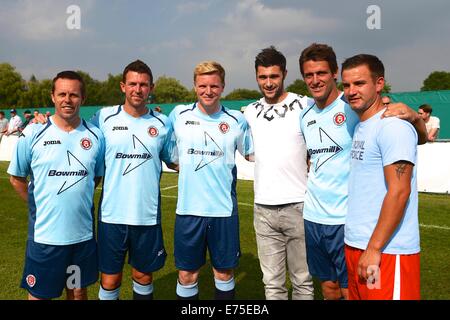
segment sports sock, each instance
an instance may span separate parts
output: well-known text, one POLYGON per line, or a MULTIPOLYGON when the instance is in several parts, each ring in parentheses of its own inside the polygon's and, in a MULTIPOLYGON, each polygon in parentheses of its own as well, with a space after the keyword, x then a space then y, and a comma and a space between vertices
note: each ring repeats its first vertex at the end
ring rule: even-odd
POLYGON ((215 300, 233 300, 235 297, 235 283, 234 278, 233 276, 230 280, 224 281, 215 278, 215 300))
POLYGON ((104 289, 100 283, 100 288, 98 296, 99 300, 118 300, 119 298, 120 290, 120 286, 115 289, 111 290, 104 289))
POLYGON ((153 300, 153 284, 151 283, 147 285, 143 285, 133 280, 133 300, 153 300))
POLYGON ((176 287, 177 300, 198 300, 199 296, 198 291, 198 282, 195 283, 190 285, 181 285, 177 280, 177 289, 176 287))

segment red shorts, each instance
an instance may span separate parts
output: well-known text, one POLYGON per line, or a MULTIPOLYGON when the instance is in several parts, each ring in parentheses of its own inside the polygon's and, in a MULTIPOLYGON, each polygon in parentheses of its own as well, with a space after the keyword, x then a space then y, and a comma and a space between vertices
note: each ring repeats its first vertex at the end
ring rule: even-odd
POLYGON ((364 251, 345 245, 345 254, 348 272, 348 288, 349 300, 420 300, 420 254, 403 255, 383 254, 381 256, 380 270, 375 277, 374 282, 370 283, 360 278, 357 273, 359 258, 364 251))

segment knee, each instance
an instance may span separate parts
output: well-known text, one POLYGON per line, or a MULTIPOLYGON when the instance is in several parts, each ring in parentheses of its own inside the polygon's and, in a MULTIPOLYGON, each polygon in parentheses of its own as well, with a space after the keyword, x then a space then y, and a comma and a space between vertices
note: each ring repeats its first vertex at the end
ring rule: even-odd
POLYGON ((116 274, 112 275, 102 274, 101 279, 101 285, 104 289, 109 290, 113 290, 117 288, 121 285, 122 275, 123 274, 116 274))
POLYGON ((178 280, 181 285, 188 285, 196 283, 198 279, 198 272, 179 271, 178 280))
POLYGON ((338 282, 326 281, 322 283, 322 293, 325 299, 328 300, 338 300, 342 298, 342 296, 340 288, 338 282))
POLYGON ((140 272, 135 269, 133 269, 132 272, 132 276, 133 280, 142 285, 147 285, 151 284, 153 280, 152 273, 144 273, 140 272))
POLYGON ((234 275, 233 270, 218 270, 214 269, 214 275, 215 279, 217 279, 223 281, 229 281, 234 275))

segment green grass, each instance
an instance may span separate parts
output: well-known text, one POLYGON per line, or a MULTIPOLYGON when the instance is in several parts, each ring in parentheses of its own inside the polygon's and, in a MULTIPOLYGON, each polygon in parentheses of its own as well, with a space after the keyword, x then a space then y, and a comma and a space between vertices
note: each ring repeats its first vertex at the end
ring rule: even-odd
MULTIPOLYGON (((419 212, 421 227, 421 271, 422 299, 450 299, 450 275, 447 271, 450 260, 450 248, 448 244, 450 235, 450 195, 440 195, 420 194, 419 212)), ((25 290, 18 288, 22 274, 27 233, 27 206, 15 193, 9 183, 6 171, 8 162, 0 162, 0 275, 0 299, 26 299, 27 295, 25 290)), ((253 182, 239 180, 237 186, 240 221, 241 255, 240 264, 235 273, 237 288, 236 298, 245 300, 264 299, 264 292, 257 254, 253 222, 252 204, 253 200, 253 182)), ((174 265, 173 250, 173 232, 177 191, 177 174, 164 173, 161 182, 164 241, 168 255, 165 266, 159 271, 154 274, 155 299, 176 299, 175 292, 177 273, 174 265)), ((201 299, 212 299, 214 294, 214 287, 210 261, 201 269, 199 282, 201 299)), ((132 299, 130 266, 126 265, 124 271, 124 278, 121 290, 121 299, 132 299)), ((89 299, 97 299, 98 283, 88 288, 89 299)), ((321 299, 319 285, 315 280, 316 298, 321 299)), ((100 190, 96 190, 96 204, 100 194, 100 190)))

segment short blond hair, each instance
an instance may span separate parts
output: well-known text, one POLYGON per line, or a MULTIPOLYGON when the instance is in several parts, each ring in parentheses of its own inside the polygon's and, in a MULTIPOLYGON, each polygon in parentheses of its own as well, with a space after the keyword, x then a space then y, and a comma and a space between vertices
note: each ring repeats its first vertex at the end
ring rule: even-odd
POLYGON ((210 74, 218 74, 221 79, 222 83, 225 84, 225 71, 223 67, 217 62, 213 61, 205 61, 200 63, 195 67, 194 72, 194 82, 196 81, 196 77, 199 75, 210 74))

